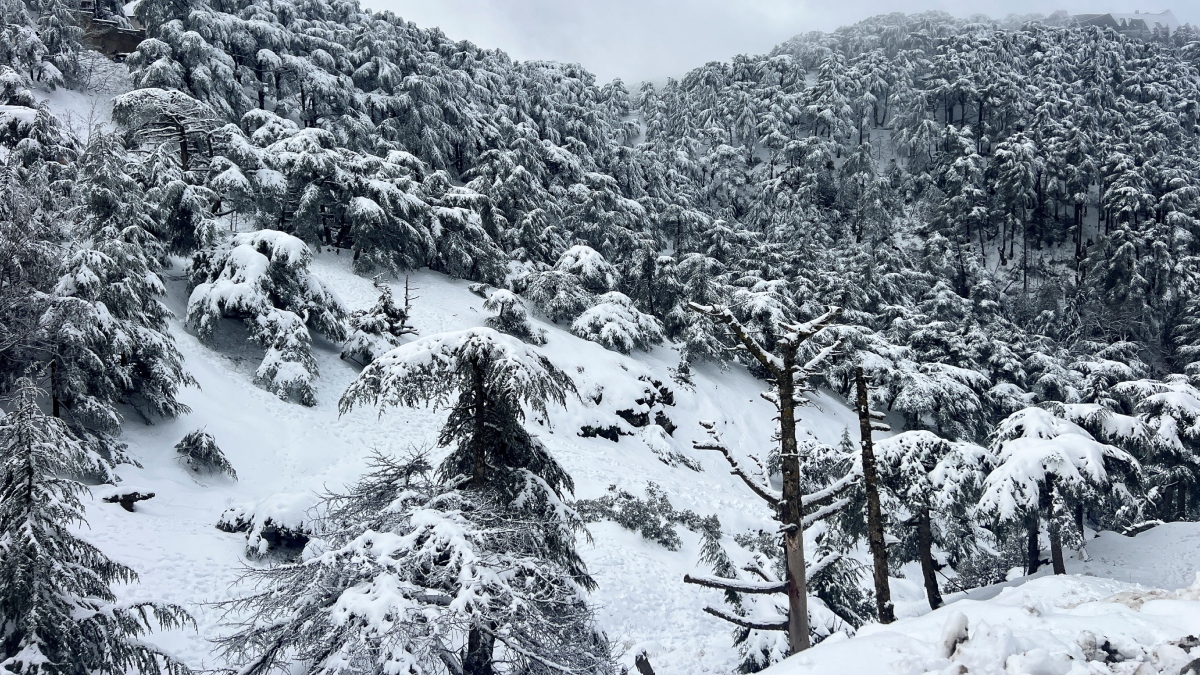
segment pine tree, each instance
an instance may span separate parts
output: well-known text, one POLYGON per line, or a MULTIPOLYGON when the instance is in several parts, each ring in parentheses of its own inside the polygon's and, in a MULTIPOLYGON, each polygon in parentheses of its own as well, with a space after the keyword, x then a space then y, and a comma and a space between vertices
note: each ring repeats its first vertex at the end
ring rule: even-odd
POLYGON ((307 269, 313 256, 307 246, 297 238, 279 231, 263 230, 234 236, 227 247, 213 251, 199 251, 192 259, 190 271, 194 287, 188 302, 187 322, 203 340, 210 342, 222 318, 238 318, 244 321, 253 339, 267 350, 256 374, 256 381, 285 400, 294 395, 305 406, 315 405, 315 388, 313 384, 318 372, 309 329, 316 330, 329 339, 339 341, 345 339, 345 309, 337 295, 307 269))
POLYGON ((1135 479, 1141 467, 1135 458, 1119 448, 1098 442, 1085 430, 1040 408, 1027 408, 1007 417, 993 432, 989 448, 996 458, 997 465, 986 477, 977 509, 980 518, 990 518, 1007 532, 1025 532, 1028 536, 1027 571, 1032 575, 1040 565, 1039 531, 1042 518, 1048 522, 1053 567, 1056 574, 1064 574, 1063 542, 1079 544, 1083 535, 1073 517, 1075 504, 1096 504, 1106 492, 1119 498, 1129 494, 1125 477, 1135 479))
MULTIPOLYGON (((982 555, 980 548, 975 546, 974 529, 970 511, 979 498, 984 479, 994 460, 988 451, 972 444, 947 441, 928 431, 907 431, 878 442, 875 447, 882 486, 899 508, 888 512, 898 514, 907 511, 907 518, 894 517, 891 522, 905 526, 899 533, 902 542, 915 540, 916 557, 920 564, 928 603, 933 610, 942 605, 942 599, 933 547, 937 546, 951 555, 951 563, 966 560, 967 555, 982 555)), ((899 552, 911 547, 904 546, 893 549, 899 552)))
POLYGON ((8 672, 31 675, 42 673, 121 675, 133 669, 139 673, 185 675, 189 668, 146 643, 141 636, 156 629, 175 628, 191 623, 191 617, 180 607, 152 602, 118 603, 110 585, 137 581, 137 574, 131 569, 113 561, 93 545, 75 536, 69 528, 84 522, 80 496, 86 488, 65 476, 82 472, 86 466, 85 450, 60 421, 41 412, 38 403, 39 390, 30 378, 16 381, 12 411, 0 419, 0 623, 0 666, 8 672))
POLYGON ((477 675, 492 673, 498 647, 510 658, 537 664, 556 655, 550 649, 564 649, 563 657, 591 660, 600 673, 609 668, 605 643, 600 636, 565 646, 553 640, 541 645, 529 631, 561 621, 557 630, 579 636, 588 635, 587 614, 579 612, 578 592, 595 587, 574 547, 575 534, 583 527, 577 514, 563 500, 573 489, 573 481, 538 439, 523 428, 524 406, 545 417, 548 403, 564 404, 566 395, 575 391, 571 380, 542 355, 522 343, 490 329, 482 328, 428 337, 406 345, 373 362, 345 392, 339 406, 343 413, 362 403, 415 406, 425 402, 451 409, 438 443, 452 448, 437 470, 441 490, 459 493, 477 505, 479 519, 521 527, 531 539, 526 543, 512 543, 513 551, 529 556, 512 574, 512 586, 527 584, 548 594, 546 600, 513 614, 512 605, 493 595, 461 608, 460 620, 468 626, 461 664, 462 672, 477 675))
POLYGON ((190 432, 175 446, 176 452, 182 456, 190 469, 197 473, 224 473, 237 480, 236 472, 216 443, 215 438, 210 434, 201 429, 190 432))
POLYGON ((527 343, 535 345, 541 345, 546 343, 545 331, 534 327, 529 322, 527 312, 519 297, 510 291, 503 289, 498 289, 490 294, 484 304, 484 308, 497 314, 487 319, 486 325, 498 331, 518 338, 527 343))
POLYGON ((417 330, 409 324, 411 303, 407 276, 405 282, 405 300, 403 306, 398 305, 393 297, 391 287, 376 279, 375 286, 380 293, 375 305, 365 310, 357 310, 352 312, 348 320, 349 336, 341 351, 341 358, 354 360, 365 366, 383 354, 400 345, 403 337, 407 335, 417 335, 417 330))

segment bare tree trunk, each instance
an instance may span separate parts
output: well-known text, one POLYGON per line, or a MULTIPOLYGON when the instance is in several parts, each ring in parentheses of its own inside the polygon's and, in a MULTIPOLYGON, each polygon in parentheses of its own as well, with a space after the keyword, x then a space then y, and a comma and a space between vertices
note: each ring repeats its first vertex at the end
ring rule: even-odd
POLYGON ((1054 574, 1059 575, 1065 574, 1065 563, 1062 550, 1060 524, 1062 520, 1060 510, 1061 500, 1056 489, 1051 482, 1049 491, 1050 495, 1047 513, 1052 565, 1054 574))
MULTIPOLYGON (((772 376, 777 390, 783 482, 782 498, 777 504, 783 532, 788 604, 786 627, 790 651, 794 654, 810 647, 806 570, 803 541, 803 496, 800 479, 800 466, 796 434, 796 381, 805 382, 817 364, 834 352, 836 344, 824 348, 806 364, 796 364, 796 357, 800 345, 820 332, 840 314, 840 308, 832 308, 819 318, 800 324, 780 324, 784 334, 776 343, 778 358, 769 353, 762 343, 748 333, 745 328, 726 307, 689 303, 690 308, 728 326, 738 341, 772 376)), ((733 618, 723 617, 735 623, 740 623, 733 618)))
POLYGON ((1040 526, 1038 514, 1034 513, 1029 519, 1028 528, 1027 555, 1027 574, 1032 575, 1036 573, 1040 564, 1040 547, 1039 542, 1040 526))
POLYGON ((942 606, 943 602, 936 576, 932 554, 932 531, 930 515, 928 508, 921 508, 917 514, 917 529, 919 554, 925 588, 931 609, 936 609, 942 606))
POLYGON ((806 567, 803 543, 803 520, 798 450, 795 431, 794 374, 796 348, 793 346, 783 352, 783 366, 780 372, 775 373, 779 397, 781 452, 783 483, 783 501, 781 505, 781 514, 784 530, 784 542, 789 605, 788 624, 789 646, 793 655, 810 647, 807 599, 806 567))
POLYGON ((880 622, 886 624, 895 620, 890 594, 886 544, 884 534, 883 520, 878 490, 878 479, 873 451, 871 421, 867 389, 862 368, 856 366, 855 373, 857 392, 857 405, 860 425, 864 486, 867 498, 867 520, 868 540, 874 563, 874 578, 876 601, 880 622))

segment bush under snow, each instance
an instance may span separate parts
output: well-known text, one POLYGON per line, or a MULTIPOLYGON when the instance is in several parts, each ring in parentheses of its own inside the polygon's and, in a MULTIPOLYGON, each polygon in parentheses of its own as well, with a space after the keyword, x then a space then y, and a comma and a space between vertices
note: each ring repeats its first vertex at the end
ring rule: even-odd
POLYGON ((600 296, 596 304, 584 312, 572 323, 571 330, 575 335, 600 344, 611 350, 626 354, 635 349, 644 350, 663 341, 662 324, 654 317, 638 310, 631 299, 619 292, 613 291, 600 296))
POLYGON ((304 405, 315 405, 314 381, 318 371, 311 344, 310 327, 336 342, 345 339, 345 309, 337 295, 307 269, 313 256, 302 240, 283 232, 264 230, 234 236, 227 246, 216 251, 201 251, 193 258, 191 276, 196 285, 188 301, 187 321, 203 341, 210 341, 221 319, 238 318, 244 321, 253 339, 267 350, 256 374, 256 382, 285 399, 293 395, 304 405))

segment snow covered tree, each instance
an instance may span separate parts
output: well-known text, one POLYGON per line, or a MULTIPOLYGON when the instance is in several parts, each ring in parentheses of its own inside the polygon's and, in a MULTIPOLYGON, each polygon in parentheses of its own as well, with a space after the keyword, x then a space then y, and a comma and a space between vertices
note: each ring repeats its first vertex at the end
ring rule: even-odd
POLYGON ((176 452, 182 456, 190 469, 197 473, 224 473, 237 480, 236 472, 216 443, 215 438, 210 434, 201 429, 187 433, 175 447, 176 452))
POLYGON ((527 312, 519 297, 510 291, 503 289, 498 289, 490 294, 484 304, 485 309, 496 313, 485 321, 486 325, 498 331, 518 338, 525 342, 535 345, 541 345, 546 343, 545 331, 534 327, 529 322, 527 312))
POLYGON ((576 276, 567 272, 555 270, 548 270, 531 275, 524 291, 525 297, 550 320, 555 323, 566 320, 573 320, 585 311, 593 302, 593 298, 584 288, 576 276))
POLYGON ((344 494, 329 494, 317 508, 323 517, 314 522, 314 536, 301 561, 253 571, 250 577, 269 593, 256 593, 227 604, 252 616, 239 631, 218 641, 226 655, 248 675, 267 673, 289 665, 304 673, 332 675, 383 669, 410 672, 481 674, 503 672, 543 674, 567 672, 616 673, 605 638, 594 630, 590 608, 581 599, 581 587, 548 546, 541 528, 549 523, 528 513, 518 518, 497 510, 485 492, 455 488, 431 477, 428 459, 419 454, 400 459, 376 456, 370 471, 344 494))
POLYGON ((583 245, 576 245, 569 249, 560 256, 554 267, 555 270, 575 275, 586 290, 592 293, 601 294, 616 290, 621 280, 621 276, 617 269, 598 252, 589 246, 583 245))
POLYGON ((984 448, 968 443, 957 443, 945 440, 928 431, 907 431, 877 442, 875 446, 881 482, 890 501, 898 502, 888 511, 893 515, 892 522, 905 527, 899 532, 901 541, 915 543, 915 547, 902 545, 893 550, 898 551, 915 548, 920 565, 928 602, 932 610, 942 605, 942 597, 936 574, 940 565, 933 554, 935 545, 951 555, 951 563, 965 559, 965 554, 980 555, 975 547, 970 510, 980 495, 984 479, 993 463, 990 453, 984 448))
POLYGON ((381 292, 374 306, 364 310, 357 310, 351 313, 348 322, 349 336, 341 351, 341 358, 350 359, 366 365, 384 353, 400 345, 404 335, 417 335, 417 330, 408 323, 411 310, 407 276, 405 286, 405 306, 397 305, 390 287, 376 279, 375 287, 381 292))
MULTIPOLYGON (((566 395, 574 392, 573 382, 544 356, 519 341, 486 327, 426 337, 393 350, 368 366, 343 394, 339 407, 343 413, 360 404, 417 406, 425 402, 451 411, 439 437, 439 444, 452 448, 438 469, 440 489, 476 503, 477 517, 500 527, 506 523, 538 541, 528 560, 503 575, 513 587, 523 585, 548 592, 559 600, 540 605, 534 603, 517 615, 509 614, 515 604, 500 595, 479 596, 477 601, 452 604, 467 632, 460 668, 463 673, 481 674, 493 672, 493 663, 511 658, 541 661, 542 647, 517 638, 534 625, 565 619, 561 629, 584 635, 586 615, 569 609, 578 606, 579 591, 595 587, 573 545, 583 522, 564 499, 573 489, 573 481, 543 445, 522 426, 526 407, 545 417, 548 403, 564 404, 566 395), (555 605, 566 608, 566 615, 556 614, 555 605), (509 653, 502 657, 494 652, 498 647, 509 653), (569 602, 559 593, 570 593, 569 602)), ((595 652, 604 641, 600 637, 565 647, 577 659, 594 652, 597 666, 604 668, 606 647, 595 652)))
POLYGON ((1184 375, 1172 375, 1160 380, 1137 380, 1122 382, 1113 387, 1112 392, 1127 410, 1136 416, 1136 425, 1125 416, 1110 412, 1099 417, 1109 430, 1107 442, 1123 447, 1139 458, 1144 470, 1144 492, 1148 500, 1151 514, 1168 521, 1194 518, 1200 507, 1196 494, 1200 493, 1200 391, 1184 375))
POLYGON ((181 607, 151 602, 120 603, 110 589, 113 583, 132 583, 138 579, 134 570, 113 561, 93 545, 77 537, 70 528, 84 522, 81 496, 86 488, 66 476, 79 473, 86 468, 85 450, 60 421, 43 413, 38 404, 39 389, 29 377, 16 381, 11 411, 0 419, 0 648, 0 669, 19 675, 54 673, 121 675, 132 670, 140 673, 184 675, 190 672, 186 666, 144 642, 143 635, 156 629, 181 627, 192 620, 181 607))
POLYGON ((280 231, 262 230, 234 236, 227 247, 213 251, 200 251, 192 258, 191 275, 194 287, 188 302, 187 322, 204 341, 211 341, 220 321, 225 318, 242 319, 253 339, 267 350, 256 374, 256 381, 285 400, 294 395, 303 405, 315 405, 315 380, 318 370, 312 351, 310 329, 318 331, 332 341, 345 340, 345 308, 334 292, 307 269, 313 255, 301 240, 280 231))
POLYGON ((622 293, 613 291, 604 294, 595 299, 595 303, 576 318, 572 323, 571 332, 580 337, 598 343, 611 350, 626 354, 634 350, 645 350, 663 341, 662 325, 656 317, 640 312, 629 297, 622 293))
POLYGON ((978 517, 990 519, 999 527, 1011 532, 1025 531, 1028 535, 1027 570, 1032 575, 1040 565, 1040 523, 1043 518, 1047 521, 1053 567, 1056 574, 1065 574, 1062 546, 1066 542, 1082 548, 1082 517, 1074 518, 1077 505, 1086 509, 1106 498, 1124 502, 1135 508, 1126 480, 1136 479, 1141 467, 1135 458, 1119 448, 1098 442, 1084 429, 1041 408, 1031 407, 1014 413, 998 425, 992 436, 989 449, 995 456, 997 465, 986 477, 977 507, 978 517))

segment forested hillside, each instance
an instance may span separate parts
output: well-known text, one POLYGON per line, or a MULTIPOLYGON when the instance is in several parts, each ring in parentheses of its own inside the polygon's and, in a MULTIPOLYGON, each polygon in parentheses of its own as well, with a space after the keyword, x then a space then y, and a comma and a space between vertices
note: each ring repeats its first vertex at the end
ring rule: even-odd
MULTIPOLYGON (((1087 537, 1200 519, 1200 34, 1190 26, 1142 40, 1075 24, 1064 14, 997 21, 935 13, 879 16, 834 32, 799 35, 766 54, 707 64, 664 84, 597 83, 583 65, 520 61, 346 0, 139 0, 129 7, 148 37, 122 61, 129 83, 111 99, 111 115, 81 129, 51 104, 65 88, 82 100, 108 100, 96 73, 109 72, 63 0, 0 1, 0 388, 7 395, 0 432, 0 666, 13 673, 184 672, 192 666, 136 636, 188 625, 190 606, 118 603, 111 587, 138 575, 87 542, 83 483, 129 510, 152 496, 121 481, 154 461, 130 451, 130 426, 184 420, 193 430, 174 448, 188 472, 233 482, 239 460, 189 419, 195 348, 236 355, 229 369, 314 419, 431 406, 444 414, 432 436, 380 451, 358 474, 282 516, 231 509, 218 526, 247 534, 258 594, 230 595, 227 622, 205 634, 221 664, 249 675, 302 662, 310 673, 603 673, 645 662, 644 652, 611 637, 587 595, 599 587, 581 551, 596 523, 617 523, 671 553, 693 534, 705 573, 691 584, 725 591, 725 603, 706 612, 736 625, 726 660, 750 673, 832 636, 893 618, 888 584, 909 578, 930 610, 953 594, 1035 573, 1048 553, 1054 573, 1065 572, 1064 550, 1085 562, 1087 537), (639 443, 683 485, 707 463, 735 477, 719 489, 746 492, 753 517, 677 510, 665 489, 631 466, 626 483, 592 489, 603 474, 542 435, 563 431, 590 449, 639 443), (419 292, 407 293, 406 274, 438 275, 426 311, 487 313, 421 331, 419 292), (721 386, 744 390, 743 371, 758 379, 767 401, 719 405, 721 386), (615 353, 599 373, 575 353, 584 340, 615 353), (373 277, 369 302, 345 302, 346 293, 373 277), (466 305, 453 280, 464 280, 483 303, 466 305), (589 482, 577 502, 572 471, 583 466, 589 482), (364 279, 333 281, 339 264, 364 279)), ((124 7, 97 1, 93 14, 128 26, 124 7)))

